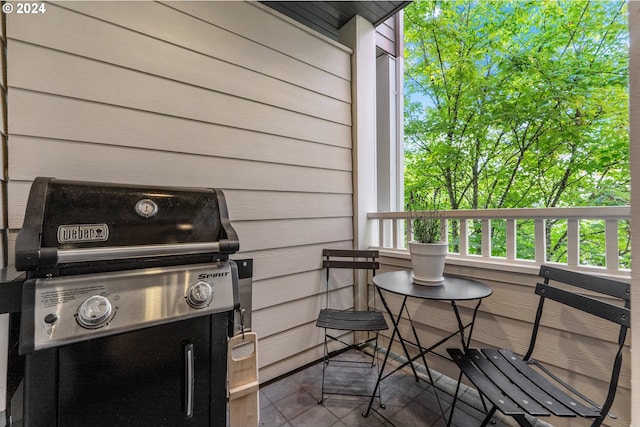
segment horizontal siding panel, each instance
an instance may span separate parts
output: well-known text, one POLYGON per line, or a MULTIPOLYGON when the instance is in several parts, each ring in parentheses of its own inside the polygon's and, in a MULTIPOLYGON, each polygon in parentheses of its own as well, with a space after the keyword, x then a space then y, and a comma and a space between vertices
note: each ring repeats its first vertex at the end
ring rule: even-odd
POLYGON ((392 17, 376 28, 376 46, 381 49, 388 54, 394 56, 396 55, 396 46, 394 28, 388 24, 394 25, 394 18, 392 17))
POLYGON ((236 158, 340 170, 351 170, 352 164, 348 140, 327 140, 323 143, 310 142, 196 121, 115 106, 16 89, 11 90, 11 130, 13 134, 106 144, 223 157, 236 158), (343 146, 335 146, 338 142, 343 146))
MULTIPOLYGON (((252 309, 257 310, 290 302, 316 295, 321 295, 321 305, 324 306, 325 302, 325 295, 326 277, 324 269, 307 272, 258 281, 253 281, 253 304, 252 309)), ((343 287, 347 287, 351 290, 348 298, 351 302, 347 305, 339 305, 344 308, 353 306, 353 275, 350 270, 336 270, 331 276, 331 286, 332 292, 330 301, 332 302, 343 294, 339 292, 333 292, 333 290, 343 287)))
POLYGON ((344 124, 350 124, 350 103, 328 97, 322 93, 311 91, 281 80, 208 56, 141 34, 51 5, 47 12, 47 26, 40 25, 20 26, 12 30, 12 38, 38 45, 67 52, 159 76, 238 97, 344 124))
MULTIPOLYGON (((258 310, 253 310, 252 315, 252 330, 256 332, 261 337, 265 338, 278 333, 309 323, 315 324, 319 311, 324 307, 324 295, 317 295, 312 297, 302 299, 287 303, 281 304, 258 310)), ((334 306, 338 309, 346 309, 352 307, 353 296, 352 287, 347 287, 335 292, 335 298, 336 302, 334 306)))
MULTIPOLYGON (((228 31, 188 15, 179 12, 164 5, 152 2, 79 2, 64 2, 65 8, 77 11, 134 31, 231 63, 279 79, 346 102, 350 102, 350 82, 344 78, 334 75, 320 68, 300 61, 294 57, 278 52, 274 47, 250 40, 242 35, 249 29, 246 25, 228 31)), ((206 2, 213 12, 225 2, 206 2)), ((271 31, 282 31, 286 26, 279 22, 271 31)), ((297 40, 303 47, 308 40, 297 40)), ((14 29, 10 26, 10 36, 14 29)), ((15 14, 10 17, 17 20, 15 14)), ((260 20, 257 26, 263 26, 260 20)), ((174 2, 173 7, 180 6, 174 2)))
MULTIPOLYGON (((6 138, 7 134, 7 97, 7 93, 4 88, 0 88, 0 135, 6 138)), ((2 68, 1 66, 0 64, 0 68, 2 68)))
MULTIPOLYGON (((5 83, 6 79, 6 61, 5 63, 6 55, 6 40, 2 37, 0 37, 0 88, 6 91, 6 87, 5 83)), ((4 20, 0 20, 0 22, 4 22, 4 20)), ((5 33, 0 33, 3 36, 5 33)))
MULTIPOLYGON (((282 333, 259 340, 259 350, 258 361, 261 375, 263 368, 287 359, 292 356, 311 350, 315 357, 311 357, 311 361, 318 360, 323 356, 322 344, 324 337, 324 330, 315 326, 315 321, 286 331, 282 333)), ((334 342, 329 342, 329 351, 340 348, 341 344, 334 342)), ((349 335, 342 337, 347 342, 351 341, 349 335)))
POLYGON ((22 226, 23 220, 25 213, 28 196, 31 186, 31 181, 8 181, 6 186, 7 196, 7 215, 8 227, 11 229, 20 229, 22 226))
POLYGON ((12 53, 12 59, 9 63, 9 86, 82 99, 212 123, 318 142, 334 139, 349 141, 351 132, 350 126, 324 120, 223 94, 107 64, 10 40, 9 47, 12 53))
POLYGON ((252 258, 254 261, 254 269, 253 280, 259 280, 316 270, 322 266, 322 252, 323 248, 327 247, 339 249, 347 249, 352 247, 352 240, 340 240, 342 241, 324 242, 316 244, 310 244, 293 247, 285 247, 253 251, 248 251, 241 247, 241 252, 232 257, 237 259, 244 258, 252 258))
POLYGON ((393 42, 395 41, 395 16, 392 16, 379 25, 375 29, 377 33, 393 42))
POLYGON ((253 280, 252 309, 254 312, 258 310, 312 296, 318 294, 321 290, 321 270, 307 272, 301 273, 259 281, 253 280))
POLYGON ((234 220, 283 219, 304 218, 331 217, 341 217, 352 216, 351 194, 309 193, 295 192, 278 192, 234 190, 225 191, 230 217, 234 220))
POLYGON ((9 229, 7 241, 7 245, 8 265, 14 265, 15 263, 15 242, 18 231, 18 230, 9 229))
POLYGON ((147 185, 163 185, 232 188, 253 188, 257 190, 327 192, 350 194, 351 190, 351 176, 349 172, 247 161, 235 159, 228 159, 127 148, 16 136, 12 136, 9 142, 9 173, 11 179, 31 181, 38 176, 50 176, 68 179, 135 183, 147 185))
MULTIPOLYGON (((319 360, 323 355, 323 351, 322 346, 317 346, 307 351, 296 354, 275 363, 260 368, 260 380, 261 384, 265 384, 267 382, 285 375, 287 375, 299 368, 308 364, 319 360)), ((318 385, 317 391, 312 389, 310 392, 319 398, 320 393, 320 389, 318 385)), ((264 345, 265 347, 271 343, 267 341, 264 345)))
POLYGON ((351 218, 319 218, 315 219, 282 220, 270 221, 257 221, 237 222, 233 224, 241 243, 240 249, 244 251, 252 251, 283 247, 304 245, 348 239, 352 238, 352 223, 351 218))
MULTIPOLYGON (((282 361, 298 353, 317 347, 322 353, 322 344, 324 337, 324 330, 315 326, 315 323, 308 323, 302 326, 285 331, 279 334, 262 338, 258 332, 259 340, 258 364, 261 371, 263 367, 282 361)), ((321 352, 319 357, 323 357, 321 352)))
POLYGON ((0 238, 0 264, 1 268, 7 267, 12 264, 12 255, 8 251, 9 246, 7 241, 8 237, 8 230, 2 228, 0 238))
POLYGON ((220 27, 229 28, 247 27, 243 35, 257 42, 271 47, 289 56, 297 58, 313 66, 330 72, 346 80, 350 79, 350 56, 348 51, 345 47, 336 48, 337 44, 324 38, 317 37, 306 30, 294 25, 282 25, 282 20, 273 10, 260 5, 246 2, 223 2, 215 3, 197 2, 173 2, 168 4, 191 15, 220 27), (277 27, 279 31, 273 31, 273 27, 277 27))
MULTIPOLYGON (((3 234, 8 227, 8 217, 6 209, 0 209, 0 228, 3 234)), ((7 186, 4 181, 0 181, 0 200, 7 200, 7 186)))
MULTIPOLYGON (((0 132, 0 142, 1 146, 0 153, 0 164, 3 165, 4 172, 6 172, 7 161, 8 159, 7 153, 8 141, 8 136, 3 134, 4 133, 0 132)), ((2 178, 1 178, 3 182, 7 182, 6 181, 5 173, 1 174, 2 178)), ((6 208, 6 206, 2 207, 6 208)))

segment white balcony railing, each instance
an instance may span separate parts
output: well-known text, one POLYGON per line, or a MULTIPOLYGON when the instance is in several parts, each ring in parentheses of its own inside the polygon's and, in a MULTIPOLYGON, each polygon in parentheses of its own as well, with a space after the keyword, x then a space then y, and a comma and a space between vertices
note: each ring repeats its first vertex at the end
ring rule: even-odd
MULTIPOLYGON (((612 207, 540 208, 468 210, 456 210, 442 211, 443 224, 442 233, 445 240, 449 242, 449 257, 482 261, 490 259, 503 262, 528 264, 554 261, 578 268, 603 268, 609 271, 628 270, 628 226, 630 215, 630 206, 612 207), (592 255, 595 251, 599 260, 594 263, 592 255), (522 255, 523 248, 528 248, 529 253, 522 255)), ((372 224, 371 246, 376 248, 403 251, 407 250, 406 242, 412 240, 409 212, 376 212, 368 214, 368 219, 372 224)))

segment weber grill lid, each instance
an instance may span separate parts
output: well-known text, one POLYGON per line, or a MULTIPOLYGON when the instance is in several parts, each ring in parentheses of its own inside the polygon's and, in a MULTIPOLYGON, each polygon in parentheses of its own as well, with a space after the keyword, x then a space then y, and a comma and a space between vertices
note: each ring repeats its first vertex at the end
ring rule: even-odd
POLYGON ((174 188, 105 183, 70 181, 51 178, 36 178, 31 188, 23 226, 16 239, 16 269, 21 270, 33 270, 41 267, 62 264, 108 262, 115 260, 157 257, 182 256, 190 254, 234 254, 239 248, 238 238, 229 221, 224 196, 220 190, 209 188, 174 188))

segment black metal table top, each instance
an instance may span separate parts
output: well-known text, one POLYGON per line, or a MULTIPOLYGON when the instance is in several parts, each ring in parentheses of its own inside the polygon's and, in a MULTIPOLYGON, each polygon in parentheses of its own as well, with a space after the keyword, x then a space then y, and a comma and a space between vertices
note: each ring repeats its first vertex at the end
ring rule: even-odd
POLYGON ((445 275, 443 284, 436 286, 429 286, 414 284, 413 282, 412 271, 393 271, 376 275, 373 279, 373 283, 379 288, 400 295, 424 299, 439 300, 471 300, 482 299, 491 295, 493 291, 491 287, 485 284, 475 280, 461 277, 445 275))

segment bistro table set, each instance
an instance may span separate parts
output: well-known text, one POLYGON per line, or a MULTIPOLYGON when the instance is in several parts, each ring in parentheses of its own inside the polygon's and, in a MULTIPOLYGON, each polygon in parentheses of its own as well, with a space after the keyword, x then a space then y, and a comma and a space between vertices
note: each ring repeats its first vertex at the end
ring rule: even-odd
MULTIPOLYGON (((373 277, 373 282, 381 299, 381 301, 393 324, 393 330, 390 340, 390 348, 396 336, 402 347, 406 361, 389 372, 385 373, 390 351, 387 351, 383 360, 375 387, 367 408, 363 415, 368 416, 372 410, 385 417, 372 407, 381 382, 409 364, 417 382, 421 379, 417 373, 414 362, 421 359, 426 369, 429 381, 433 388, 437 402, 443 416, 446 420, 445 412, 437 392, 432 374, 428 367, 426 356, 446 342, 457 336, 464 350, 468 349, 477 313, 483 299, 491 295, 493 291, 491 287, 478 281, 461 277, 451 276, 445 276, 441 284, 433 286, 420 285, 414 283, 412 271, 393 271, 379 274, 373 277), (437 301, 449 301, 457 322, 457 329, 434 344, 425 347, 421 342, 412 319, 407 308, 407 302, 409 298, 437 301), (476 301, 471 319, 465 323, 460 314, 458 303, 463 301, 476 301), (385 292, 402 296, 402 302, 398 311, 394 313, 385 298, 385 292), (411 327, 413 337, 402 336, 399 325, 403 312, 407 314, 411 327), (418 348, 418 354, 411 356, 408 349, 408 343, 418 348)), ((455 405, 455 400, 450 413, 448 424, 450 424, 455 405)))

